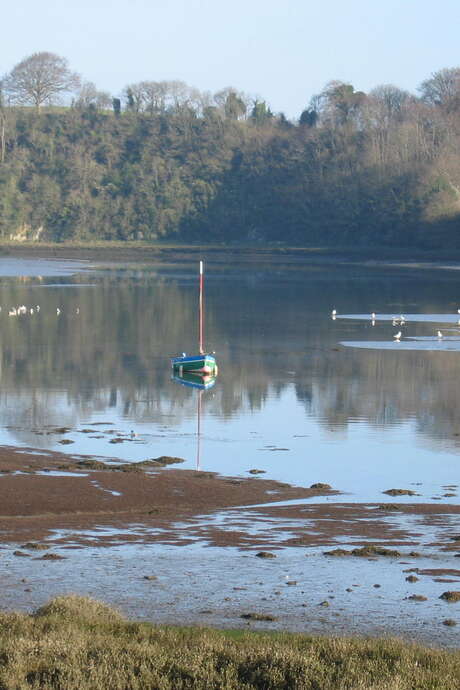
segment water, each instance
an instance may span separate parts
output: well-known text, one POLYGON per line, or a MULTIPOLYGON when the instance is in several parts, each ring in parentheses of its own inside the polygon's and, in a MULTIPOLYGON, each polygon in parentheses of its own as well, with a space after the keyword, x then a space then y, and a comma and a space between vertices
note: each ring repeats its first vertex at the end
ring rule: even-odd
MULTIPOLYGON (((416 488, 418 495, 409 501, 459 501, 458 496, 445 499, 443 486, 459 481, 460 426, 457 385, 460 367, 456 271, 382 267, 283 265, 274 263, 236 266, 208 263, 206 278, 206 335, 208 348, 216 351, 220 372, 215 386, 202 394, 200 468, 244 476, 251 467, 265 470, 268 477, 307 486, 321 480, 346 493, 346 500, 382 501, 382 491, 395 487, 416 488), (390 319, 405 313, 406 323, 395 328, 390 319), (393 333, 403 330, 401 343, 393 343, 393 333), (441 341, 435 335, 440 327, 446 335, 441 341), (370 319, 371 311, 378 313, 374 327, 370 319), (331 308, 338 310, 338 318, 331 320, 331 308)), ((182 467, 197 466, 197 391, 172 382, 168 356, 182 352, 195 353, 197 336, 197 268, 196 264, 102 265, 68 261, 0 259, 0 283, 0 443, 135 461, 162 455, 176 455, 187 460, 182 467), (35 313, 8 317, 9 309, 24 304, 35 313)))

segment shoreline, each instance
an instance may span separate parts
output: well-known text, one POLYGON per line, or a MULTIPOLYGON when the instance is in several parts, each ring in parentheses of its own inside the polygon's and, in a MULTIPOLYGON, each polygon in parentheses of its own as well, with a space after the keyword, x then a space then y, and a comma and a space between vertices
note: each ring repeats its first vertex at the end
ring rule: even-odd
POLYGON ((447 261, 451 264, 460 263, 460 251, 409 249, 405 247, 313 247, 291 246, 266 246, 254 245, 185 243, 181 244, 101 241, 92 243, 12 243, 0 241, 0 258, 12 258, 21 257, 100 261, 116 261, 139 260, 146 263, 159 260, 167 260, 184 262, 197 260, 204 255, 211 257, 214 264, 227 263, 233 259, 245 262, 269 262, 276 258, 286 264, 294 264, 308 262, 321 264, 326 263, 383 265, 395 268, 410 268, 419 267, 436 268, 447 261))

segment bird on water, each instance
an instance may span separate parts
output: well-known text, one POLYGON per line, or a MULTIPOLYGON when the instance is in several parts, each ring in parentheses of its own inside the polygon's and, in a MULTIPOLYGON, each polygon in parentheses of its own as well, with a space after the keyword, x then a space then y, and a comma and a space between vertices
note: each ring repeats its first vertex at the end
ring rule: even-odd
POLYGON ((396 341, 399 341, 401 337, 402 333, 400 330, 398 333, 394 334, 394 336, 393 336, 396 341))

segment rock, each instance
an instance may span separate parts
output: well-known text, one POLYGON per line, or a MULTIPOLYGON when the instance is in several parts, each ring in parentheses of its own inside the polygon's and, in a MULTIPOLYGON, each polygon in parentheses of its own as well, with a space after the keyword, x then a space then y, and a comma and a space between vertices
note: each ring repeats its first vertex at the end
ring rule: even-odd
POLYGON ((251 612, 249 613, 241 614, 241 618, 248 620, 263 621, 274 621, 279 620, 274 616, 270 614, 264 614, 251 612))
POLYGON ((328 607, 330 606, 330 602, 326 600, 323 601, 318 605, 324 607, 328 607))
POLYGON ((380 510, 389 511, 396 511, 401 510, 401 507, 395 504, 387 503, 389 504, 383 504, 378 506, 378 507, 380 510))
POLYGON ((286 585, 289 586, 295 586, 297 585, 297 581, 293 580, 291 581, 286 581, 286 585))
POLYGON ((325 483, 317 482, 319 483, 315 483, 310 486, 310 489, 323 490, 327 490, 332 488, 329 484, 325 483))
POLYGON ((413 496, 418 494, 415 491, 406 489, 390 489, 382 492, 386 494, 393 496, 404 495, 413 496))
POLYGON ((270 552, 265 551, 261 551, 256 554, 256 556, 260 558, 267 559, 276 558, 276 555, 270 552))
POLYGON ((158 579, 157 576, 153 575, 144 575, 144 577, 143 579, 150 581, 154 581, 158 579))
POLYGON ((456 621, 452 619, 445 619, 442 623, 443 625, 453 627, 457 625, 457 621, 456 621))
POLYGON ((18 550, 17 550, 13 552, 14 557, 15 556, 24 557, 30 557, 30 554, 28 554, 18 550))
POLYGON ((440 598, 451 603, 458 602, 460 601, 460 591, 446 591, 438 598, 440 598))
POLYGON ((58 443, 64 445, 73 444, 74 442, 73 440, 69 439, 62 439, 58 441, 58 443))
POLYGON ((406 598, 409 600, 421 602, 422 601, 427 601, 427 597, 420 595, 413 594, 406 598))
POLYGON ((379 588, 382 586, 379 584, 374 584, 373 587, 375 588, 379 588))
POLYGON ((266 471, 258 469, 250 469, 248 472, 253 475, 261 474, 266 473, 266 471))
POLYGON ((409 575, 409 576, 405 578, 407 582, 414 583, 418 581, 420 579, 413 575, 409 575))

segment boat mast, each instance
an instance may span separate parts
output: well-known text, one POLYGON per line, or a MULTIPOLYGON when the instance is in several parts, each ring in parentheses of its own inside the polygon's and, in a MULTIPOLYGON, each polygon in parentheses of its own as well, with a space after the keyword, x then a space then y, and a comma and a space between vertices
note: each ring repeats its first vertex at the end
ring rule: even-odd
POLYGON ((200 355, 204 355, 203 342, 203 329, 204 325, 203 310, 203 261, 200 261, 199 274, 199 351, 200 355))

